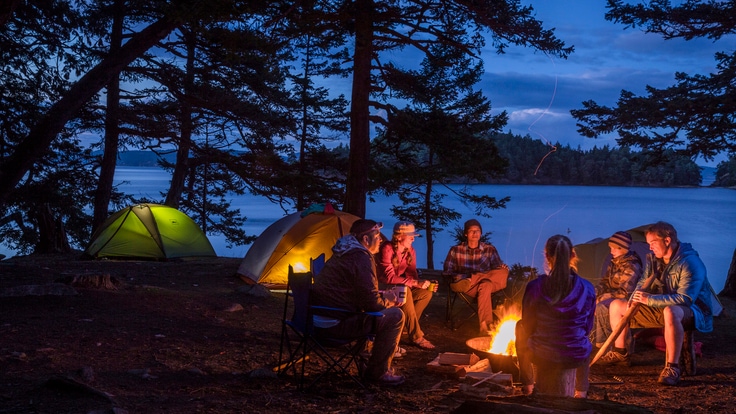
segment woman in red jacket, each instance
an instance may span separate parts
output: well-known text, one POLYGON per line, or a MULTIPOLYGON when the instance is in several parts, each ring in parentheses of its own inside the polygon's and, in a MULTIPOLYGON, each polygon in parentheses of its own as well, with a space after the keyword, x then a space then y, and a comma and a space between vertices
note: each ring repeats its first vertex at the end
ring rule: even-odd
POLYGON ((416 252, 412 245, 415 238, 418 234, 413 223, 402 221, 395 224, 391 240, 382 244, 376 259, 378 280, 384 289, 388 285, 407 285, 406 302, 401 308, 405 315, 405 330, 413 344, 424 349, 434 349, 435 347, 430 341, 426 339, 420 327, 419 320, 423 312, 431 299, 436 287, 432 290, 428 290, 431 284, 428 280, 420 279, 416 264, 416 252))

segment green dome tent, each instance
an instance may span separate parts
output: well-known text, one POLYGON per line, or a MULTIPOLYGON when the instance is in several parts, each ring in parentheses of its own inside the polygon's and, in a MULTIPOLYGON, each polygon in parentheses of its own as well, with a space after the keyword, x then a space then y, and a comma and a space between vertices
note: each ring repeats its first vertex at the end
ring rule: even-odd
POLYGON ((140 204, 122 209, 109 217, 94 234, 84 254, 94 258, 126 258, 157 259, 161 260, 186 257, 217 256, 209 240, 196 223, 184 213, 172 207, 156 204, 140 204))

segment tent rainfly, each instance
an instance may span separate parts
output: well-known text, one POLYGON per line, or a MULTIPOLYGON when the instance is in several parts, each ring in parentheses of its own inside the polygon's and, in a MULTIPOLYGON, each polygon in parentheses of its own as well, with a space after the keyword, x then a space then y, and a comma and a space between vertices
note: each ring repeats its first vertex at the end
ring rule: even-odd
MULTIPOLYGON (((579 260, 577 266, 578 274, 597 286, 611 259, 608 244, 609 239, 607 238, 596 238, 585 243, 575 245, 574 248, 579 260)), ((643 225, 638 227, 626 230, 633 238, 632 249, 638 253, 642 261, 643 265, 650 250, 645 238, 645 232, 649 225, 643 225)))
POLYGON ((355 215, 335 210, 328 204, 326 206, 318 205, 313 206, 303 212, 290 214, 274 222, 264 230, 254 242, 246 254, 237 271, 238 276, 243 280, 250 283, 259 283, 269 287, 285 286, 287 281, 288 266, 292 265, 295 271, 305 271, 309 269, 310 260, 324 253, 326 261, 332 254, 332 247, 338 239, 348 233, 352 223, 359 219, 355 215))
POLYGON ((94 234, 89 245, 85 251, 85 255, 95 258, 132 258, 162 260, 187 257, 215 257, 216 254, 210 242, 197 223, 184 213, 172 207, 156 204, 140 204, 122 209, 109 217, 94 234))

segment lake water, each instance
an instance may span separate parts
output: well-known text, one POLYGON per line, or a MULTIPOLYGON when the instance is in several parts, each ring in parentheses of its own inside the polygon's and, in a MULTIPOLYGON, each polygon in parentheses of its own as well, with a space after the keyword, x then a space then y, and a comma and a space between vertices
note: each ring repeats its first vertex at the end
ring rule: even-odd
MULTIPOLYGON (((505 209, 493 211, 491 218, 479 218, 485 232, 492 231, 491 240, 506 263, 542 267, 542 249, 547 238, 555 234, 566 234, 576 245, 599 237, 606 238, 616 231, 629 229, 660 220, 667 221, 675 226, 681 241, 692 243, 707 267, 709 279, 717 293, 723 288, 736 243, 736 190, 720 188, 650 188, 559 186, 476 185, 471 187, 476 194, 486 194, 499 198, 507 196, 511 198, 505 209)), ((163 200, 159 193, 167 188, 169 175, 160 169, 145 167, 119 167, 116 172, 116 182, 128 182, 120 188, 127 193, 153 200, 163 200)), ((286 214, 263 197, 246 195, 234 198, 232 204, 248 219, 243 229, 250 235, 258 235, 269 225, 286 214)), ((390 208, 399 198, 380 197, 366 206, 367 217, 384 223, 384 234, 389 235, 395 219, 390 214, 390 208)), ((454 225, 435 236, 433 264, 435 269, 441 269, 446 253, 455 242, 450 234, 454 225)), ((243 257, 250 245, 227 248, 223 237, 209 236, 218 256, 243 257)), ((457 225, 474 216, 473 211, 449 195, 444 201, 464 216, 457 225)), ((426 238, 418 237, 415 242, 419 267, 427 268, 426 238)))

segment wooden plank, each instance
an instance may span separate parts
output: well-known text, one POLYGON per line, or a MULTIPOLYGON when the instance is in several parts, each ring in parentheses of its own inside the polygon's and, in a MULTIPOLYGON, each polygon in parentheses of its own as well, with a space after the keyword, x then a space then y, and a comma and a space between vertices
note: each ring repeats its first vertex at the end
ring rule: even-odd
MULTIPOLYGON (((635 302, 629 305, 623 317, 596 354, 589 364, 591 366, 606 353, 611 345, 629 323, 630 319, 634 316, 640 304, 641 303, 635 302)), ((650 288, 655 278, 653 273, 645 282, 642 286, 641 290, 646 291, 650 288)))

